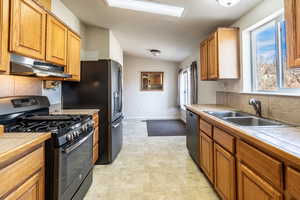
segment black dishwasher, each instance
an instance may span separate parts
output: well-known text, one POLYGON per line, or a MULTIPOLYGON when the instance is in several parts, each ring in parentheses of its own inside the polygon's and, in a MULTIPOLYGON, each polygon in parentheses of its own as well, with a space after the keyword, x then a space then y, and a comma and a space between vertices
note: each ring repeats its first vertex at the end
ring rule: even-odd
POLYGON ((186 111, 187 129, 187 133, 186 144, 190 154, 192 158, 196 163, 199 167, 200 162, 199 153, 199 147, 200 143, 199 132, 199 116, 196 114, 188 110, 186 111))

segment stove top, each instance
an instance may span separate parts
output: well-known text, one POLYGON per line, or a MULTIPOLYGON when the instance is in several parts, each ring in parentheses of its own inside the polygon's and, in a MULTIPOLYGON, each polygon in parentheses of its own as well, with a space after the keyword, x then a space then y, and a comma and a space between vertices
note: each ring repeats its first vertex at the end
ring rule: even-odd
POLYGON ((77 125, 80 126, 81 124, 82 123, 88 119, 88 116, 84 115, 37 115, 31 114, 29 115, 23 116, 16 119, 16 121, 9 124, 5 126, 5 131, 8 132, 48 132, 57 133, 70 128, 77 125))
POLYGON ((54 145, 58 146, 67 145, 78 140, 87 135, 93 131, 93 123, 92 116, 86 115, 49 115, 49 111, 50 103, 47 97, 41 96, 19 96, 21 97, 0 98, 0 124, 4 125, 5 129, 5 132, 51 132, 54 145))

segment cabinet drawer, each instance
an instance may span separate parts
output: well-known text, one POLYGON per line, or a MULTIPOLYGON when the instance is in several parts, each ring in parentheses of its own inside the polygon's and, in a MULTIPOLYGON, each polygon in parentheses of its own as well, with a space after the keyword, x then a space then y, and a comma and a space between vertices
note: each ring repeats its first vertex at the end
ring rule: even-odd
POLYGON ((237 155, 240 160, 266 180, 271 183, 275 186, 281 189, 283 188, 283 183, 282 174, 283 172, 282 163, 276 160, 260 151, 249 145, 241 141, 238 141, 237 146, 237 155))
POLYGON ((22 183, 36 172, 43 167, 45 161, 44 158, 44 148, 42 147, 25 156, 10 165, 9 165, 4 168, 0 169, 0 180, 2 180, 0 190, 0 199, 6 193, 11 190, 18 185, 22 183), (5 180, 7 181, 2 181, 5 180))
POLYGON ((210 138, 211 137, 213 136, 213 129, 212 125, 205 121, 201 119, 200 120, 200 130, 207 134, 210 138))
POLYGON ((98 160, 99 156, 99 144, 96 144, 93 148, 93 163, 96 164, 94 163, 98 160))
POLYGON ((214 132, 213 137, 216 142, 222 146, 227 150, 232 153, 236 152, 235 151, 235 138, 222 130, 218 128, 214 127, 214 132))
POLYGON ((288 167, 286 171, 286 188, 289 194, 295 198, 295 199, 299 200, 300 198, 300 172, 288 167))
POLYGON ((99 139, 99 131, 98 127, 96 128, 95 129, 93 136, 93 145, 94 147, 97 143, 98 145, 99 139))
POLYGON ((22 200, 43 200, 45 195, 44 190, 45 185, 44 184, 44 168, 42 168, 42 169, 32 176, 23 184, 11 193, 4 199, 7 200, 17 200, 15 199, 22 200))

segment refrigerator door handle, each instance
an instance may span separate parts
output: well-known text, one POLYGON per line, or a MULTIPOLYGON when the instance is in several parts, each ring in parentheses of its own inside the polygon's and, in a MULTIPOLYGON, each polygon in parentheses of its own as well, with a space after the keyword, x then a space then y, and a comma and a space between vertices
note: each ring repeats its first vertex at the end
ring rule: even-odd
POLYGON ((118 128, 116 127, 120 126, 120 123, 116 123, 118 124, 113 125, 112 124, 113 128, 118 128))

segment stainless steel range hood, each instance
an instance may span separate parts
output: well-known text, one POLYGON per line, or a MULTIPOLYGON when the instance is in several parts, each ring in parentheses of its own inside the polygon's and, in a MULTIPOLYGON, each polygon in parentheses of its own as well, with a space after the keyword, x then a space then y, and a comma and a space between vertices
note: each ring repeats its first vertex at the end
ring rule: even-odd
POLYGON ((62 67, 45 62, 26 57, 17 55, 12 53, 10 63, 11 61, 11 74, 18 75, 28 76, 49 77, 69 78, 73 77, 69 74, 64 73, 64 67, 62 67))

